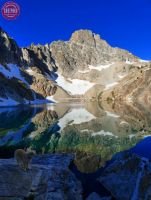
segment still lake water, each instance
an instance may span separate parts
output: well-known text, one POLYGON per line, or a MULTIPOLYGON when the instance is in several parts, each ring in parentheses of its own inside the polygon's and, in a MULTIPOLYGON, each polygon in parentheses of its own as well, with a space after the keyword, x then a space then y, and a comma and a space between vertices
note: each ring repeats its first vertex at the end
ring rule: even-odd
POLYGON ((22 148, 30 148, 36 150, 37 154, 53 153, 58 152, 67 152, 76 153, 76 157, 74 162, 80 172, 89 173, 94 172, 99 168, 105 165, 106 162, 112 158, 112 156, 118 152, 130 149, 142 156, 151 157, 151 152, 149 155, 149 150, 151 150, 151 137, 145 137, 151 131, 151 116, 147 109, 146 110, 140 106, 133 107, 129 106, 113 106, 111 110, 108 106, 106 109, 94 102, 84 104, 77 103, 67 104, 45 105, 22 106, 16 107, 0 108, 0 157, 5 158, 12 157, 15 149, 22 148))

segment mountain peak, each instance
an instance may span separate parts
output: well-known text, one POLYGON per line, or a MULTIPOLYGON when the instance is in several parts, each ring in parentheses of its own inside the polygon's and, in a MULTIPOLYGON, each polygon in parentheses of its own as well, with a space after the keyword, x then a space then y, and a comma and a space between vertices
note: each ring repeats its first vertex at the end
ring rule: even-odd
POLYGON ((84 37, 93 37, 94 33, 90 30, 86 29, 79 29, 81 30, 77 30, 72 33, 71 40, 74 39, 81 39, 79 38, 83 39, 87 39, 84 37))
POLYGON ((0 45, 2 42, 2 38, 8 39, 9 38, 10 38, 6 32, 1 28, 3 27, 0 27, 0 45))
POLYGON ((17 44, 15 40, 13 39, 0 27, 0 62, 1 64, 10 63, 19 63, 21 66, 21 60, 22 54, 20 49, 17 44))
POLYGON ((94 33, 90 30, 85 29, 87 30, 80 29, 82 30, 78 30, 72 33, 70 40, 70 42, 75 43, 85 44, 94 46, 96 42, 96 40, 95 42, 96 38, 100 39, 100 36, 94 33))

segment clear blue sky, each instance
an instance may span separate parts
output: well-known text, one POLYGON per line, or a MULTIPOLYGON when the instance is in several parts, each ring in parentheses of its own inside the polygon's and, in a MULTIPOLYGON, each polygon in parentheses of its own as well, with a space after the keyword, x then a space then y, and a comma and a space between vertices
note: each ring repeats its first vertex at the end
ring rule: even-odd
MULTIPOLYGON (((140 57, 144 59, 151 59, 151 0, 16 0, 21 8, 21 15, 16 21, 7 21, 0 16, 0 24, 17 42, 21 46, 26 46, 33 42, 43 44, 52 42, 54 40, 68 40, 72 32, 79 29, 89 29, 99 34, 113 46, 117 46, 128 50, 140 57)), ((1 7, 6 0, 0 0, 0 5, 1 7)))

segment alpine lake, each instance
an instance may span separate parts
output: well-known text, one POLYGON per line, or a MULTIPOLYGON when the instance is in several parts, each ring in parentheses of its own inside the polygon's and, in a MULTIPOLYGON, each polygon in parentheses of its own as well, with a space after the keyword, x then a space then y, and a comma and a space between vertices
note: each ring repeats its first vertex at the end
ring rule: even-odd
POLYGON ((34 150, 36 154, 59 153, 71 153, 75 155, 75 158, 70 167, 71 170, 82 183, 85 197, 91 192, 96 192, 102 195, 107 195, 111 194, 96 180, 101 175, 103 168, 109 164, 113 156, 120 152, 126 151, 130 151, 142 157, 151 158, 151 139, 150 135, 151 131, 151 115, 149 106, 136 103, 132 105, 125 102, 113 104, 106 102, 102 102, 100 103, 95 101, 93 102, 76 102, 52 104, 34 105, 26 106, 22 105, 14 107, 0 107, 0 158, 10 158, 14 156, 14 151, 17 149, 28 149, 34 150))
POLYGON ((13 157, 14 151, 20 148, 24 149, 26 148, 35 150, 37 154, 56 153, 74 153, 75 157, 74 164, 79 172, 87 174, 95 172, 102 167, 104 167, 107 162, 111 160, 112 156, 119 152, 127 150, 132 151, 144 157, 151 157, 151 137, 149 136, 151 128, 151 115, 148 108, 143 105, 136 104, 132 106, 125 103, 116 105, 112 105, 105 103, 102 105, 97 102, 81 103, 70 103, 64 103, 26 106, 6 107, 0 108, 0 158, 8 158, 13 157))

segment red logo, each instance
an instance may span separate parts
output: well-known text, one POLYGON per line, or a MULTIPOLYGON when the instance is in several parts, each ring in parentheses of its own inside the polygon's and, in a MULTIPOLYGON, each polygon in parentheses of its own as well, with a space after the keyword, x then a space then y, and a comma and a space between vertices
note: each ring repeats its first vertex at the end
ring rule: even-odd
POLYGON ((1 12, 3 17, 8 20, 14 20, 19 16, 20 12, 20 6, 16 3, 12 1, 9 1, 5 3, 2 7, 1 12))

